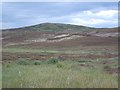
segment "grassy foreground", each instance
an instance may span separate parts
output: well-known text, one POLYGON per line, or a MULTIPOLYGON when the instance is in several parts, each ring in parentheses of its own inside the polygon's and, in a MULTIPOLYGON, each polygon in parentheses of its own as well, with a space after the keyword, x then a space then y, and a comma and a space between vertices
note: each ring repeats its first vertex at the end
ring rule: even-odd
POLYGON ((113 75, 109 74, 97 69, 93 69, 92 67, 81 67, 80 64, 81 62, 78 63, 77 61, 54 61, 56 60, 48 61, 27 61, 21 60, 23 61, 16 61, 11 63, 7 63, 3 64, 3 81, 2 79, 3 86, 1 87, 6 88, 116 88, 118 87, 118 83, 117 79, 118 79, 117 75, 113 75))

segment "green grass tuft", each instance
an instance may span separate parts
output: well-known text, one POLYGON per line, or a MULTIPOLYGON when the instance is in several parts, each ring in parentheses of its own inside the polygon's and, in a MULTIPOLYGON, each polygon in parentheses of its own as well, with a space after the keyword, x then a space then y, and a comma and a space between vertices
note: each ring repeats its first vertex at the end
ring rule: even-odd
POLYGON ((40 61, 36 61, 35 60, 34 65, 41 65, 41 62, 40 61))
POLYGON ((57 64, 57 68, 61 68, 65 67, 65 64, 62 62, 58 62, 57 64))
POLYGON ((52 59, 48 60, 49 65, 50 64, 54 64, 58 63, 59 59, 55 58, 50 58, 52 59))
POLYGON ((22 65, 30 65, 31 64, 30 61, 29 61, 25 59, 19 59, 17 62, 17 64, 22 65))

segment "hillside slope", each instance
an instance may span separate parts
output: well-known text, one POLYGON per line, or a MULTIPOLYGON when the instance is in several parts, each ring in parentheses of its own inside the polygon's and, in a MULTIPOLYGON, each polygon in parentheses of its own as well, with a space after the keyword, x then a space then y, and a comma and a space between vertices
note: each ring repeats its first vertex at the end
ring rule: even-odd
POLYGON ((113 45, 117 45, 117 41, 118 35, 117 28, 94 28, 82 26, 72 25, 68 24, 50 23, 42 23, 44 24, 40 24, 32 26, 24 27, 20 28, 12 29, 3 30, 2 34, 2 38, 1 38, 3 41, 3 47, 11 47, 15 46, 30 47, 40 48, 40 47, 44 48, 49 47, 55 47, 59 48, 66 47, 71 47, 88 46, 100 46, 100 45, 104 46, 104 45, 108 46, 113 45))
POLYGON ((44 31, 49 32, 54 32, 67 31, 82 31, 86 30, 95 29, 95 28, 83 26, 69 24, 55 23, 41 23, 41 24, 29 26, 19 28, 7 29, 5 30, 15 30, 13 31, 19 30, 23 30, 36 31, 41 31, 46 32, 44 31))

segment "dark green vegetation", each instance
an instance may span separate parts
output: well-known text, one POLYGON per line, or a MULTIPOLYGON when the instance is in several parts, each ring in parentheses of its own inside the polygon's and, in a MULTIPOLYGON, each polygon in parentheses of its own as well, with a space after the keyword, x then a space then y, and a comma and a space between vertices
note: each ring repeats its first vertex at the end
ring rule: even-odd
POLYGON ((3 80, 2 80, 4 89, 5 88, 12 88, 16 87, 20 88, 117 88, 118 86, 118 72, 119 74, 118 65, 118 37, 117 28, 94 28, 82 26, 72 25, 67 24, 49 23, 45 23, 41 24, 32 26, 8 30, 4 30, 2 34, 3 47, 2 51, 3 53, 2 57, 3 63, 3 80))

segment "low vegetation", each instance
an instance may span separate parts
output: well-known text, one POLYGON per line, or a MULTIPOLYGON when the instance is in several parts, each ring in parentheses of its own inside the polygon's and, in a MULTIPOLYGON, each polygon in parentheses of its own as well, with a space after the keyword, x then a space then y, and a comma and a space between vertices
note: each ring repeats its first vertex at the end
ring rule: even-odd
MULTIPOLYGON (((34 60, 34 61, 23 58, 16 61, 10 62, 12 63, 7 63, 3 64, 3 89, 4 87, 7 88, 117 88, 118 86, 117 78, 118 80, 117 74, 109 74, 97 68, 96 69, 97 65, 95 65, 95 63, 99 63, 100 61, 96 62, 92 60, 87 60, 83 59, 83 61, 60 61, 59 59, 55 58, 51 58, 50 60, 46 61, 40 61, 34 60), (92 65, 93 67, 90 66, 92 65), (88 65, 89 63, 89 67, 88 65)), ((99 65, 98 67, 102 69, 103 66, 99 65)))
POLYGON ((98 51, 94 50, 82 50, 76 49, 78 50, 74 49, 73 50, 69 49, 62 50, 58 49, 52 49, 54 48, 50 49, 38 49, 24 48, 14 48, 16 47, 11 48, 7 47, 9 48, 4 48, 3 47, 2 52, 17 53, 19 52, 20 53, 26 53, 24 52, 29 53, 53 53, 58 54, 56 53, 61 54, 84 54, 82 55, 89 54, 95 54, 96 55, 107 54, 111 53, 112 54, 118 54, 117 50, 116 52, 114 51, 115 52, 108 50, 96 50, 98 51))

